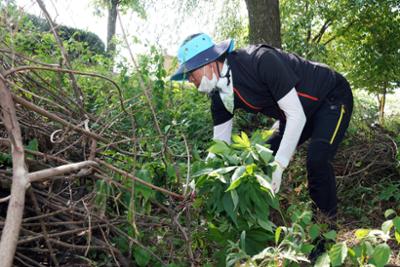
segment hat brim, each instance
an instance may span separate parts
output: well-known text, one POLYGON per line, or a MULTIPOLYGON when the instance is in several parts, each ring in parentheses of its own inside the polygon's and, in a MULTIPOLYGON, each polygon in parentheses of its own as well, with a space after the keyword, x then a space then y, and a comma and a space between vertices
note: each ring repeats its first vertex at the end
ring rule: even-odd
POLYGON ((178 69, 170 78, 170 80, 180 81, 188 79, 187 73, 201 67, 214 61, 229 50, 230 52, 233 48, 233 39, 229 39, 222 42, 213 46, 197 55, 180 65, 178 69))

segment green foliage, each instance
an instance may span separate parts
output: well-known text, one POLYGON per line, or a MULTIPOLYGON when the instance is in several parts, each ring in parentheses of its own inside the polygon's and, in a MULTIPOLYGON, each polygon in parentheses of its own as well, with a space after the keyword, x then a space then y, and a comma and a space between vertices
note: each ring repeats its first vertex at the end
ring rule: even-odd
MULTIPOLYGON (((120 12, 125 13, 129 10, 132 10, 142 18, 146 18, 146 12, 145 10, 146 4, 152 3, 152 1, 134 0, 119 0, 121 1, 116 1, 120 12)), ((110 8, 112 0, 92 0, 95 8, 96 8, 97 14, 101 14, 100 8, 101 9, 106 9, 110 8)))
POLYGON ((230 145, 218 140, 210 147, 209 152, 214 153, 215 157, 209 160, 205 166, 194 175, 200 198, 204 205, 209 222, 209 230, 211 235, 215 236, 219 243, 224 246, 228 245, 228 241, 236 240, 241 234, 246 236, 242 241, 242 245, 247 253, 253 254, 258 252, 262 248, 257 240, 252 238, 252 236, 259 238, 264 235, 267 240, 272 238, 272 233, 275 226, 269 219, 270 208, 279 209, 278 201, 274 196, 270 183, 273 169, 273 160, 272 151, 262 145, 270 133, 264 132, 259 132, 250 139, 243 131, 242 134, 233 136, 233 143, 230 145), (257 236, 253 235, 258 232, 257 236))
MULTIPOLYGON (((347 246, 347 242, 336 242, 336 231, 329 231, 323 234, 326 239, 332 239, 331 244, 327 247, 327 251, 318 257, 314 266, 318 267, 353 266, 372 266, 381 267, 388 263, 392 252, 388 242, 393 239, 400 245, 400 217, 396 216, 395 210, 388 210, 385 214, 386 217, 394 217, 382 223, 382 229, 359 229, 355 232, 355 236, 358 242, 351 246, 347 246)), ((243 237, 236 243, 230 242, 227 257, 227 266, 232 266, 237 263, 246 264, 240 266, 300 266, 299 262, 309 262, 307 256, 312 250, 314 246, 311 242, 321 235, 320 230, 327 227, 323 225, 314 224, 309 221, 306 225, 298 224, 299 221, 292 223, 292 227, 277 227, 275 231, 275 245, 266 247, 263 251, 251 257, 246 253, 241 241, 243 237)))
POLYGON ((13 165, 12 164, 12 159, 11 154, 7 154, 2 152, 0 152, 0 167, 9 166, 13 165))
MULTIPOLYGON (((68 42, 72 42, 73 41, 85 44, 87 49, 95 54, 104 54, 105 50, 105 45, 97 35, 93 33, 70 27, 62 25, 56 28, 61 39, 68 42)), ((25 26, 30 25, 32 31, 36 31, 40 33, 51 33, 51 28, 47 20, 37 16, 29 14, 26 14, 21 21, 25 26)), ((75 58, 79 56, 78 54, 74 54, 73 51, 68 51, 71 57, 75 58)))
POLYGON ((398 26, 400 22, 400 18, 397 1, 355 1, 352 7, 354 11, 352 15, 355 23, 358 27, 351 27, 344 35, 342 39, 343 45, 348 61, 347 67, 349 72, 349 77, 352 81, 353 86, 357 88, 362 88, 375 93, 393 92, 394 88, 398 87, 398 75, 400 56, 398 49, 400 45, 400 28, 398 26))
POLYGON ((215 38, 218 40, 222 40, 232 38, 235 40, 235 48, 241 48, 248 44, 248 23, 247 18, 243 17, 237 11, 242 9, 243 7, 241 6, 242 2, 237 0, 224 0, 222 11, 219 15, 219 17, 216 21, 220 22, 216 24, 216 34, 215 38))

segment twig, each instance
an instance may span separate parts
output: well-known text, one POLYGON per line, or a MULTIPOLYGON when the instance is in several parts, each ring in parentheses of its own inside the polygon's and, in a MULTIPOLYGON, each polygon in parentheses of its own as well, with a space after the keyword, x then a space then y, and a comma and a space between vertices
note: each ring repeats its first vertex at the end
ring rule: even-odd
POLYGON ((106 243, 109 248, 109 250, 117 266, 121 266, 120 265, 117 260, 115 256, 114 252, 111 245, 110 245, 104 232, 102 229, 103 228, 99 228, 102 235, 105 243, 106 243))
POLYGON ((0 203, 6 202, 10 200, 11 196, 9 194, 9 196, 2 198, 0 198, 0 203))
POLYGON ((193 267, 194 261, 194 256, 191 247, 191 240, 185 230, 179 222, 178 220, 181 214, 184 210, 184 209, 179 212, 175 215, 174 215, 173 211, 172 211, 166 207, 165 207, 161 204, 159 202, 155 201, 154 203, 159 207, 170 215, 174 224, 175 224, 180 232, 181 232, 183 237, 186 242, 186 246, 188 255, 191 260, 191 263, 193 267))
MULTIPOLYGON (((48 234, 48 238, 59 237, 77 233, 85 232, 89 229, 86 227, 82 227, 84 228, 79 228, 68 230, 62 232, 58 232, 50 234, 48 234)), ((22 244, 28 243, 39 239, 45 238, 44 234, 39 234, 35 236, 31 236, 27 238, 19 240, 18 243, 19 245, 22 244)), ((108 226, 111 224, 109 223, 105 223, 103 224, 99 224, 95 226, 92 227, 92 229, 108 226)), ((86 252, 87 246, 84 247, 86 248, 85 250, 86 252)))
POLYGON ((71 207, 67 207, 67 208, 58 209, 50 213, 43 214, 38 216, 31 217, 23 219, 23 223, 31 221, 39 220, 44 218, 51 217, 52 217, 58 214, 63 213, 67 211, 71 211, 72 209, 71 207))
POLYGON ((111 79, 105 76, 95 73, 91 73, 80 71, 55 67, 32 66, 21 66, 19 67, 13 68, 5 72, 4 75, 5 78, 10 75, 14 73, 17 73, 22 71, 31 70, 44 70, 51 71, 62 72, 81 75, 100 78, 106 80, 112 84, 117 90, 118 91, 121 108, 127 113, 128 113, 125 108, 123 100, 122 92, 118 84, 111 79))
MULTIPOLYGON (((87 212, 88 220, 88 228, 87 233, 88 231, 87 246, 87 251, 86 249, 84 256, 85 254, 85 258, 86 257, 89 251, 92 237, 92 225, 90 212, 86 205, 84 201, 82 201, 83 205, 87 212)), ((101 228, 100 229, 101 231, 101 228)))
MULTIPOLYGON (((55 265, 55 266, 59 266, 59 264, 55 255, 51 244, 49 241, 48 233, 45 225, 43 219, 39 219, 40 221, 41 227, 46 244, 49 250, 50 255, 52 260, 55 265)), ((29 190, 29 193, 33 203, 34 209, 35 209, 37 214, 40 215, 41 215, 41 211, 38 204, 37 200, 32 190, 29 190)))
MULTIPOLYGON (((146 85, 143 78, 140 74, 139 76, 139 81, 144 93, 147 102, 150 108, 151 112, 153 116, 154 123, 158 132, 160 136, 164 136, 159 125, 156 113, 151 101, 151 99, 146 85)), ((122 32, 122 35, 130 55, 130 57, 136 69, 139 71, 139 68, 137 63, 134 57, 128 41, 124 26, 123 25, 119 12, 119 10, 117 10, 117 15, 122 32)), ((164 152, 164 150, 162 153, 165 158, 164 152)), ((166 145, 164 141, 164 148, 165 146, 166 145)))
POLYGON ((34 266, 41 267, 45 267, 45 266, 34 260, 33 260, 30 258, 26 256, 21 253, 17 252, 15 258, 19 261, 26 266, 30 266, 28 267, 34 266), (29 264, 27 264, 20 259, 24 259, 24 260, 29 262, 29 264))
POLYGON ((184 190, 184 196, 188 195, 187 194, 187 190, 189 185, 190 175, 190 154, 188 144, 186 138, 184 134, 182 134, 184 140, 185 148, 186 146, 187 158, 187 173, 186 182, 184 190))
MULTIPOLYGON (((43 12, 49 24, 53 34, 58 44, 66 66, 68 67, 66 68, 72 69, 67 53, 64 47, 63 43, 56 30, 56 29, 55 25, 50 16, 42 0, 36 0, 38 4, 43 12)), ((83 93, 82 92, 78 85, 76 80, 73 74, 69 72, 69 76, 75 93, 76 100, 78 101, 80 107, 84 107, 83 103, 84 103, 83 93)))
POLYGON ((120 235, 122 235, 128 239, 129 240, 133 242, 137 245, 139 246, 143 249, 150 253, 150 255, 151 255, 161 263, 164 265, 164 263, 160 257, 155 254, 154 253, 154 252, 143 245, 137 240, 133 238, 127 234, 125 232, 114 226, 112 226, 110 227, 120 235))
POLYGON ((96 162, 122 175, 140 183, 155 190, 169 195, 172 196, 177 199, 182 200, 185 198, 183 196, 165 189, 154 185, 145 181, 142 180, 122 170, 117 168, 114 166, 99 159, 95 159, 96 162))

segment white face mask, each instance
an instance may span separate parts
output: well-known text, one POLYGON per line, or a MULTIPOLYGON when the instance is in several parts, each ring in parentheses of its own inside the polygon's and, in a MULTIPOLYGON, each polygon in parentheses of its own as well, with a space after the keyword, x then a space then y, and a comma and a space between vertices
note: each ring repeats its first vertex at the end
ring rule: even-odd
POLYGON ((205 74, 204 66, 203 69, 203 71, 204 73, 199 86, 198 89, 199 92, 207 93, 208 94, 212 92, 216 87, 218 80, 214 72, 213 73, 212 78, 213 79, 209 80, 205 74))

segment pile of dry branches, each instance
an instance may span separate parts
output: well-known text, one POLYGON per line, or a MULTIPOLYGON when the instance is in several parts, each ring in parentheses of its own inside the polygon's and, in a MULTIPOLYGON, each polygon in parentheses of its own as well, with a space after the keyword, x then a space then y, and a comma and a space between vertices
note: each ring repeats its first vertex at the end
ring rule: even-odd
MULTIPOLYGON (((114 173, 136 181, 171 197, 171 202, 182 200, 182 196, 138 179, 127 170, 122 170, 102 160, 102 151, 115 149, 120 153, 133 154, 118 147, 118 143, 131 142, 133 137, 120 136, 112 131, 109 124, 101 125, 101 118, 94 117, 78 107, 75 101, 63 93, 63 89, 54 87, 43 79, 40 71, 46 70, 60 72, 79 73, 51 66, 32 67, 33 63, 6 49, 1 49, 1 63, 0 98, 2 115, 0 147, 5 156, 12 151, 12 166, 1 166, 0 177, 1 184, 0 225, 2 232, 1 248, 2 266, 9 266, 13 258, 13 246, 18 245, 15 257, 16 264, 31 266, 59 265, 73 262, 72 258, 81 262, 90 251, 97 250, 105 252, 114 258, 116 265, 129 265, 129 255, 124 255, 110 243, 110 238, 114 236, 125 236, 131 241, 131 245, 143 246, 117 227, 120 223, 126 223, 122 217, 108 218, 100 211, 96 211, 93 202, 96 191, 88 191, 99 178, 123 190, 132 190, 112 179, 114 173), (37 139, 42 152, 27 149, 22 145, 33 139, 37 139), (92 132, 88 126, 94 121, 102 126, 100 133, 92 132), (7 63, 12 60, 15 65, 24 67, 12 67, 7 63), (28 193, 26 204, 24 200, 26 188, 28 193), (83 123, 77 118, 86 118, 83 123), (18 235, 21 226, 21 236, 18 235), (5 207, 9 204, 7 212, 5 207)), ((160 224, 156 217, 139 216, 140 221, 135 223, 147 225, 160 224)))
MULTIPOLYGON (((42 1, 38 0, 39 5, 49 21, 63 58, 62 63, 55 65, 42 63, 18 53, 4 43, 0 43, 0 104, 1 109, 0 138, 0 153, 11 156, 13 162, 0 161, 0 229, 2 233, 0 247, 1 266, 7 267, 13 264, 20 266, 59 266, 73 263, 90 265, 89 254, 99 251, 112 257, 115 266, 131 266, 132 250, 124 255, 112 241, 112 237, 121 236, 128 240, 130 248, 138 246, 145 250, 155 259, 165 264, 169 259, 161 258, 118 227, 124 224, 130 224, 139 231, 150 231, 155 227, 162 227, 182 238, 187 245, 185 250, 189 261, 193 261, 189 232, 179 222, 178 218, 183 210, 176 211, 159 203, 153 210, 154 216, 135 214, 131 221, 127 221, 125 214, 108 215, 103 207, 95 206, 96 188, 96 181, 100 180, 122 191, 128 191, 133 197, 135 188, 113 179, 116 174, 124 179, 134 181, 162 193, 168 198, 170 203, 180 203, 185 197, 142 180, 134 176, 134 169, 124 170, 107 162, 112 162, 104 152, 114 151, 135 158, 137 153, 123 149, 130 145, 135 148, 136 137, 132 118, 133 135, 127 136, 112 129, 115 117, 105 113, 97 116, 86 111, 83 105, 85 97, 77 81, 77 76, 85 76, 91 79, 104 79, 119 95, 122 115, 132 116, 125 108, 120 88, 113 80, 102 75, 72 70, 66 52, 42 1), (56 73, 60 78, 60 84, 49 82, 48 73, 56 73), (39 150, 26 148, 27 143, 32 140, 37 140, 39 150), (68 75, 69 83, 68 88, 63 88, 62 80, 64 75, 68 75)), ((154 126, 162 136, 153 107, 150 102, 146 84, 141 80, 142 88, 154 117, 154 126)))

